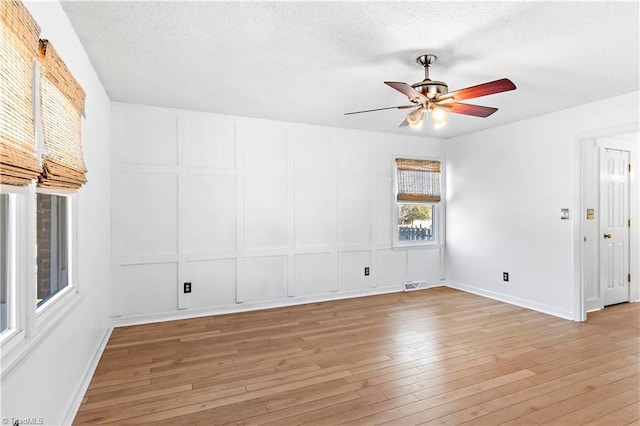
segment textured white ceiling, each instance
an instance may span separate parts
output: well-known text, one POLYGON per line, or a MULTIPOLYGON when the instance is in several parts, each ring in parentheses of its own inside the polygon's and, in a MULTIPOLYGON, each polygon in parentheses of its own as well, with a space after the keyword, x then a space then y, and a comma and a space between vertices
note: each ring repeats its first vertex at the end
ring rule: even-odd
POLYGON ((512 79, 518 90, 468 101, 501 109, 487 119, 451 114, 448 125, 437 131, 424 127, 419 134, 447 138, 628 92, 639 89, 639 2, 176 2, 63 1, 63 5, 112 100, 260 118, 409 134, 417 131, 397 127, 408 111, 392 110, 344 117, 343 112, 406 104, 406 97, 384 85, 382 81, 403 81, 411 84, 423 80, 423 69, 415 63, 416 56, 433 52, 440 59, 431 71, 431 79, 447 81, 450 91, 505 77, 512 79))

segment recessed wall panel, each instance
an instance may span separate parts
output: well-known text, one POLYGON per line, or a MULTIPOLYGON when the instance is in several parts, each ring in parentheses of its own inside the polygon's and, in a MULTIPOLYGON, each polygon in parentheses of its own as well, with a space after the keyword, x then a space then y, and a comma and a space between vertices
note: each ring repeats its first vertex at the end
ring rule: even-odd
POLYGON ((387 180, 380 180, 376 182, 376 207, 375 211, 377 228, 376 231, 376 238, 378 243, 391 245, 393 236, 392 233, 395 228, 393 225, 393 214, 392 210, 396 205, 393 193, 393 183, 391 179, 387 180))
POLYGON ((372 266, 371 251, 356 251, 354 252, 341 252, 338 254, 339 286, 339 291, 355 290, 369 288, 373 287, 372 275, 364 276, 364 267, 370 267, 370 273, 374 273, 372 266))
POLYGON ((301 296, 330 293, 336 288, 337 272, 336 256, 329 253, 320 253, 316 254, 295 255, 295 296, 301 296))
POLYGON ((120 161, 124 164, 162 165, 171 166, 177 165, 177 118, 172 114, 152 111, 141 111, 129 110, 126 114, 122 114, 120 123, 121 127, 119 133, 121 140, 121 157, 120 161))
POLYGON ((229 122, 211 119, 187 118, 180 118, 178 123, 180 148, 182 155, 181 159, 182 165, 193 167, 206 167, 222 169, 235 169, 235 145, 234 124, 229 122))
POLYGON ((341 132, 333 137, 337 141, 338 157, 338 173, 344 175, 370 176, 372 164, 371 158, 372 142, 367 136, 359 132, 341 132))
POLYGON ((285 248, 288 242, 287 233, 288 229, 287 180, 278 178, 245 178, 244 223, 245 248, 252 249, 285 248))
POLYGON ((408 256, 408 280, 414 281, 425 280, 433 281, 440 279, 440 249, 434 248, 432 249, 421 249, 411 250, 407 252, 408 256))
POLYGON ((293 129, 288 140, 293 144, 294 154, 294 169, 296 173, 306 173, 327 174, 331 173, 332 156, 330 135, 328 131, 321 129, 300 127, 293 129))
POLYGON ((354 181, 344 180, 339 183, 338 219, 339 239, 339 245, 366 245, 371 244, 372 240, 371 234, 372 230, 371 226, 373 214, 372 215, 371 185, 369 181, 354 181))
POLYGON ((172 174, 142 173, 128 173, 122 172, 122 178, 123 184, 120 190, 120 204, 117 209, 116 218, 120 231, 120 255, 172 254, 177 252, 177 176, 172 174))
POLYGON ((261 171, 286 172, 287 166, 287 146, 286 131, 284 128, 272 123, 261 122, 257 121, 249 123, 245 122, 237 124, 237 135, 238 141, 243 145, 244 161, 244 168, 248 171, 261 171))
POLYGON ((295 183, 295 192, 294 196, 295 202, 295 247, 307 247, 330 246, 335 244, 337 234, 336 193, 336 183, 328 179, 324 180, 297 179, 295 183))
POLYGON ((157 264, 131 265, 121 267, 122 315, 133 315, 156 314, 175 311, 177 307, 177 263, 159 263, 157 264))
POLYGON ((394 138, 385 138, 382 140, 376 140, 376 149, 374 153, 375 157, 375 163, 376 167, 375 172, 377 177, 392 177, 394 172, 396 158, 401 158, 407 154, 400 154, 406 152, 406 143, 400 141, 394 138))
POLYGON ((246 297, 246 301, 259 301, 285 298, 287 293, 287 257, 283 256, 269 256, 261 257, 245 258, 244 281, 243 286, 246 297))
POLYGON ((181 250, 188 253, 218 251, 232 251, 236 249, 236 186, 234 177, 220 176, 184 175, 184 189, 182 198, 183 206, 181 220, 181 250))
POLYGON ((188 304, 189 308, 203 308, 214 306, 230 305, 235 303, 236 293, 236 263, 235 259, 224 259, 220 260, 212 260, 194 261, 186 262, 185 266, 185 270, 182 275, 185 281, 192 283, 192 293, 188 295, 188 304))
POLYGON ((400 285, 408 280, 407 263, 407 250, 380 250, 377 252, 378 256, 377 270, 378 286, 382 287, 387 286, 400 285))

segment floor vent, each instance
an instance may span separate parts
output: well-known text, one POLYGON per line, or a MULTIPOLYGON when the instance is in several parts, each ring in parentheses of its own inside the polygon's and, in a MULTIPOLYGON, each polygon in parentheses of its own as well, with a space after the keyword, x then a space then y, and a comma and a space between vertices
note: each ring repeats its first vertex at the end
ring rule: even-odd
POLYGON ((403 289, 405 292, 410 291, 426 289, 430 288, 429 287, 428 283, 425 281, 411 281, 403 283, 403 289))

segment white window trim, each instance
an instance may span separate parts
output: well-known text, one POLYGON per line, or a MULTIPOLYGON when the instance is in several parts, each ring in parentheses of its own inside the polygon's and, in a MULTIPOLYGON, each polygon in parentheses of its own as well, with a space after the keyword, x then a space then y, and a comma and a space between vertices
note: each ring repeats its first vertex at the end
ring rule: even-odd
POLYGON ((392 205, 391 207, 392 211, 391 217, 392 223, 392 248, 397 249, 416 247, 427 247, 438 248, 444 246, 445 206, 445 178, 444 161, 442 157, 430 157, 401 154, 395 154, 392 159, 392 172, 393 182, 392 205), (397 179, 396 158, 401 158, 418 160, 439 161, 441 165, 440 179, 441 193, 441 201, 436 203, 401 203, 397 202, 397 190, 398 186, 397 179), (430 241, 428 240, 420 240, 400 241, 397 229, 398 225, 398 204, 420 204, 433 205, 436 209, 433 213, 435 215, 434 234, 434 239, 430 241))
POLYGON ((0 185, 0 193, 13 195, 10 207, 11 211, 10 222, 9 226, 11 230, 10 240, 14 249, 9 263, 10 267, 10 281, 8 290, 11 307, 8 307, 9 317, 7 323, 7 330, 0 335, 0 350, 5 351, 13 345, 15 345, 19 335, 23 334, 24 326, 23 316, 24 284, 23 264, 25 251, 22 249, 25 247, 23 238, 25 228, 24 224, 25 202, 27 191, 25 187, 17 187, 5 185, 0 185))

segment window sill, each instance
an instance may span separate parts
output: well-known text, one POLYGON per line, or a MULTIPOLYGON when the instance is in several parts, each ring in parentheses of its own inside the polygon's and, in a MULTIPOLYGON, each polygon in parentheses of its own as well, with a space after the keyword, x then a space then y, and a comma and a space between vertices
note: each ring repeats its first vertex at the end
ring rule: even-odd
POLYGON ((61 297, 47 307, 46 311, 37 316, 35 326, 32 335, 27 335, 24 330, 16 330, 15 334, 3 341, 2 351, 0 361, 2 365, 1 379, 8 374, 26 358, 32 350, 45 340, 53 331, 60 324, 68 317, 70 313, 79 303, 82 298, 82 293, 78 293, 73 288, 68 293, 59 296, 61 297), (4 347, 7 342, 7 348, 4 347))
POLYGON ((392 249, 398 249, 421 248, 440 248, 444 246, 444 244, 438 241, 406 241, 400 242, 395 240, 392 245, 392 249))
POLYGON ((69 285, 64 288, 45 301, 42 306, 36 307, 36 317, 39 318, 42 316, 48 316, 47 311, 55 311, 55 307, 59 304, 64 304, 66 300, 70 298, 69 294, 77 293, 75 287, 69 285))

